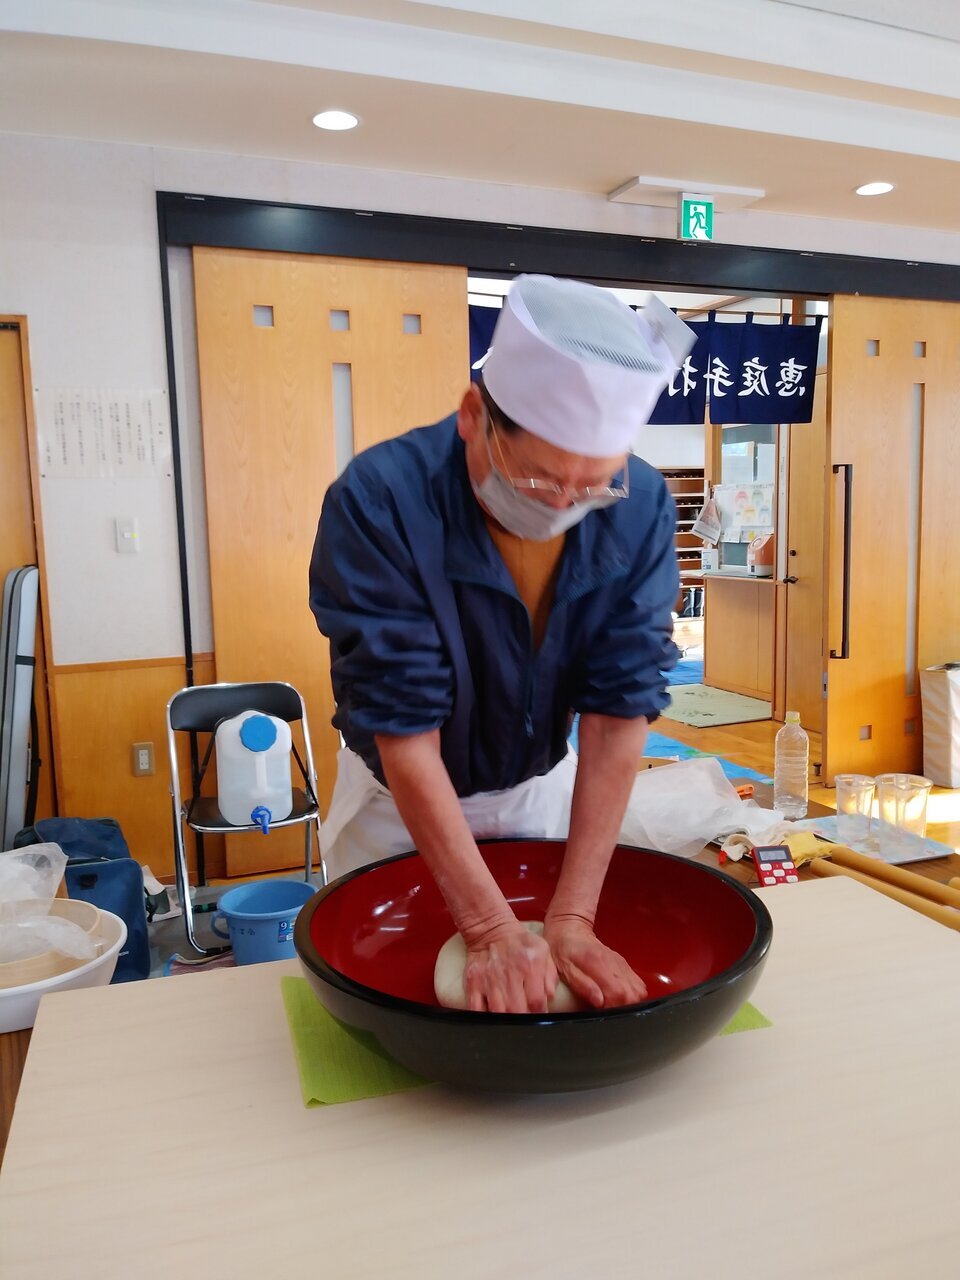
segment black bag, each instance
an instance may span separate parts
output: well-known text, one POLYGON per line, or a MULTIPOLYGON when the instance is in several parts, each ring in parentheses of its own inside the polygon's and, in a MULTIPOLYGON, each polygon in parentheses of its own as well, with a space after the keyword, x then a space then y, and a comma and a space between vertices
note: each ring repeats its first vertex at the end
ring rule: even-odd
POLYGON ((127 940, 119 955, 112 982, 117 983, 148 978, 150 971, 150 955, 142 867, 131 856, 119 825, 112 819, 46 818, 17 832, 13 847, 19 848, 38 843, 53 843, 59 846, 68 859, 64 874, 69 897, 84 900, 123 919, 127 928, 127 940))

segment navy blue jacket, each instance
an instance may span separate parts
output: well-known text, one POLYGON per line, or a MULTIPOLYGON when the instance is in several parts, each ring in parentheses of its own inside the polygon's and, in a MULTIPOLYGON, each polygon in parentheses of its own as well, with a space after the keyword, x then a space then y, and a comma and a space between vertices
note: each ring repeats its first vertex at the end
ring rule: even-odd
POLYGON ((590 513, 567 533, 552 608, 540 649, 534 650, 530 618, 488 530, 469 483, 463 446, 453 417, 370 448, 355 459, 326 493, 310 568, 310 603, 321 632, 330 638, 336 728, 381 782, 385 781, 373 735, 410 735, 439 728, 443 760, 459 796, 508 788, 551 769, 565 754, 571 711, 654 720, 667 702, 663 672, 676 662, 671 613, 679 590, 674 546, 675 508, 661 474, 640 459, 630 457, 630 497, 590 513))

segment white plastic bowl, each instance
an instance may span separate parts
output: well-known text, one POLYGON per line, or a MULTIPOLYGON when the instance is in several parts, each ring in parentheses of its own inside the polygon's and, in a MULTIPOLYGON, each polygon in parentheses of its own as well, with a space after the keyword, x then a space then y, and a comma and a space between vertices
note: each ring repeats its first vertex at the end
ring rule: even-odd
POLYGON ((101 922, 97 936, 104 946, 104 953, 87 963, 68 972, 26 985, 0 990, 0 1033, 8 1033, 33 1027, 41 997, 50 992, 108 985, 113 976, 118 957, 127 937, 126 925, 121 918, 106 911, 101 911, 101 922))

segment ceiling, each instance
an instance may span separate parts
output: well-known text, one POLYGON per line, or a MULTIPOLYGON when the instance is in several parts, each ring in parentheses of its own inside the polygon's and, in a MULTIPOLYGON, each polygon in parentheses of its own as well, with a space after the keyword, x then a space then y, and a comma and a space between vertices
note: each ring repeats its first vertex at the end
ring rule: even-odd
POLYGON ((582 192, 602 198, 636 175, 652 175, 689 190, 703 184, 761 189, 755 210, 960 231, 960 6, 948 0, 832 0, 684 0, 454 0, 430 4, 415 0, 3 0, 0 4, 0 132, 51 135, 349 165, 582 192), (363 121, 351 134, 324 134, 310 124, 314 112, 334 106, 352 109, 363 121), (896 183, 893 194, 872 200, 855 196, 853 187, 878 178, 896 183))

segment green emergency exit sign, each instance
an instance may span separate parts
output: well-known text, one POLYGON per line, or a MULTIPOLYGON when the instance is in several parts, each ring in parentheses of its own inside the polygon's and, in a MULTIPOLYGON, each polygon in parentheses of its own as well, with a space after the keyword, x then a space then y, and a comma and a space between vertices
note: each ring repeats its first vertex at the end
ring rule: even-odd
POLYGON ((695 194, 681 193, 678 198, 678 237, 682 240, 713 240, 714 203, 711 198, 695 194))

